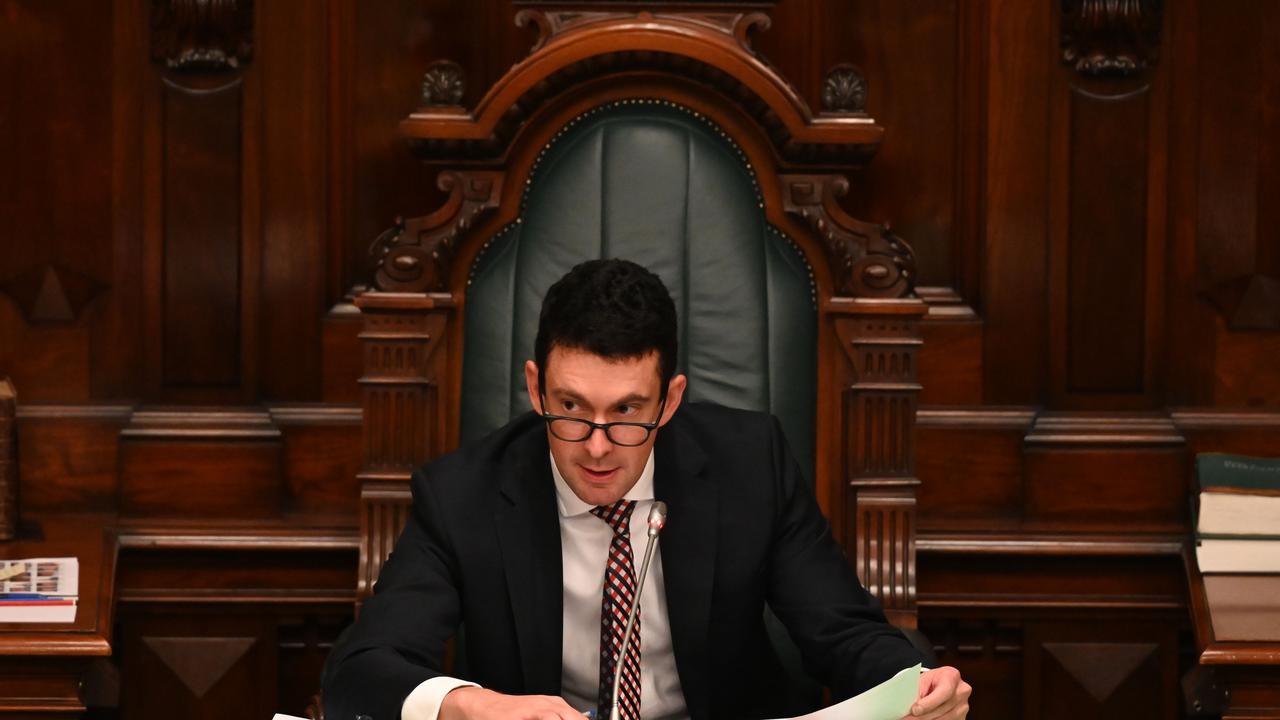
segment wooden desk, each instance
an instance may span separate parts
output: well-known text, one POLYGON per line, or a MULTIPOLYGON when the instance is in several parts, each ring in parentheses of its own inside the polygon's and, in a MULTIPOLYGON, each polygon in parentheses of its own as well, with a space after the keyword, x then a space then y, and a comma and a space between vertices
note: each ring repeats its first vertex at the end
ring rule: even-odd
POLYGON ((1188 575, 1192 618, 1196 633, 1200 668, 1209 676, 1200 683, 1201 693, 1199 700, 1207 710, 1221 709, 1224 720, 1268 718, 1280 718, 1280 575, 1201 575, 1195 561, 1194 550, 1189 547, 1184 554, 1188 575))
POLYGON ((0 556, 12 559, 30 557, 75 556, 79 558, 79 599, 75 623, 0 624, 0 719, 22 717, 77 718, 86 710, 81 690, 85 671, 93 659, 111 655, 116 543, 107 518, 99 516, 61 516, 54 518, 26 518, 16 541, 0 542, 0 556))

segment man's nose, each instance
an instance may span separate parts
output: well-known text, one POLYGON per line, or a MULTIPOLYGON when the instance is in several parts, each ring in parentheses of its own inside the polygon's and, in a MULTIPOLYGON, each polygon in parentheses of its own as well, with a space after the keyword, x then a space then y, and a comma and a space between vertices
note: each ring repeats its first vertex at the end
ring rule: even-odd
POLYGON ((593 428, 592 432, 585 442, 587 451, 592 458, 598 459, 604 457, 612 448, 612 442, 608 439, 606 431, 602 428, 593 428))

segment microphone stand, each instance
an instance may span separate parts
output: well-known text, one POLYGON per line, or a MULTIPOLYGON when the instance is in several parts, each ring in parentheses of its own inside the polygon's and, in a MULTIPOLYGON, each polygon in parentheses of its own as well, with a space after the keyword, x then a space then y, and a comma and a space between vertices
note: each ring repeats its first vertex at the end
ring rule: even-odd
POLYGON ((647 535, 649 540, 638 579, 632 606, 629 611, 622 643, 615 667, 609 720, 620 720, 619 701, 619 694, 622 668, 626 658, 640 604, 640 600, 651 559, 658 544, 658 536, 665 524, 667 509, 665 502, 655 501, 649 513, 647 535))

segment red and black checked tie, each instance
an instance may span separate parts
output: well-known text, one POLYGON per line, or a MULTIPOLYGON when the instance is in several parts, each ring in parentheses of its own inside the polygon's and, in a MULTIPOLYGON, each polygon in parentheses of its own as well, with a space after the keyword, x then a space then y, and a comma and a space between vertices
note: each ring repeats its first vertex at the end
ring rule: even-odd
MULTIPOLYGON (((602 613, 599 703, 596 718, 607 720, 612 706, 612 689, 616 664, 623 641, 626 623, 636 593, 636 580, 629 528, 629 520, 637 502, 623 499, 610 506, 597 506, 590 511, 606 522, 614 532, 607 559, 603 592, 602 613)), ((619 691, 619 713, 621 720, 640 720, 641 675, 640 666, 640 632, 641 618, 637 610, 634 629, 623 666, 619 691)))

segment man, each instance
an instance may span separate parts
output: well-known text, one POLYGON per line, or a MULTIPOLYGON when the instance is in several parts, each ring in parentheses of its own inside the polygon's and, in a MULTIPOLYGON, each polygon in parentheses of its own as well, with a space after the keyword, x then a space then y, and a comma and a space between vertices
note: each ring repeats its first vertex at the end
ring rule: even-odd
MULTIPOLYGON (((673 300, 657 276, 630 261, 604 260, 580 264, 550 288, 542 306, 533 360, 524 365, 528 395, 534 410, 486 438, 423 467, 413 478, 414 511, 359 619, 334 648, 326 667, 324 690, 328 720, 387 719, 580 718, 589 710, 607 716, 623 630, 648 542, 644 521, 656 499, 668 504, 669 514, 639 602, 639 630, 621 664, 622 684, 618 699, 623 718, 730 718, 775 716, 781 674, 762 621, 767 602, 799 645, 808 670, 842 700, 920 661, 919 655, 883 615, 850 570, 773 418, 763 414, 683 402, 687 379, 676 373, 677 323, 673 300), (465 626, 465 645, 474 684, 442 675, 445 644, 460 622, 465 626)), ((963 719, 970 690, 953 667, 922 674, 912 717, 963 719)))

